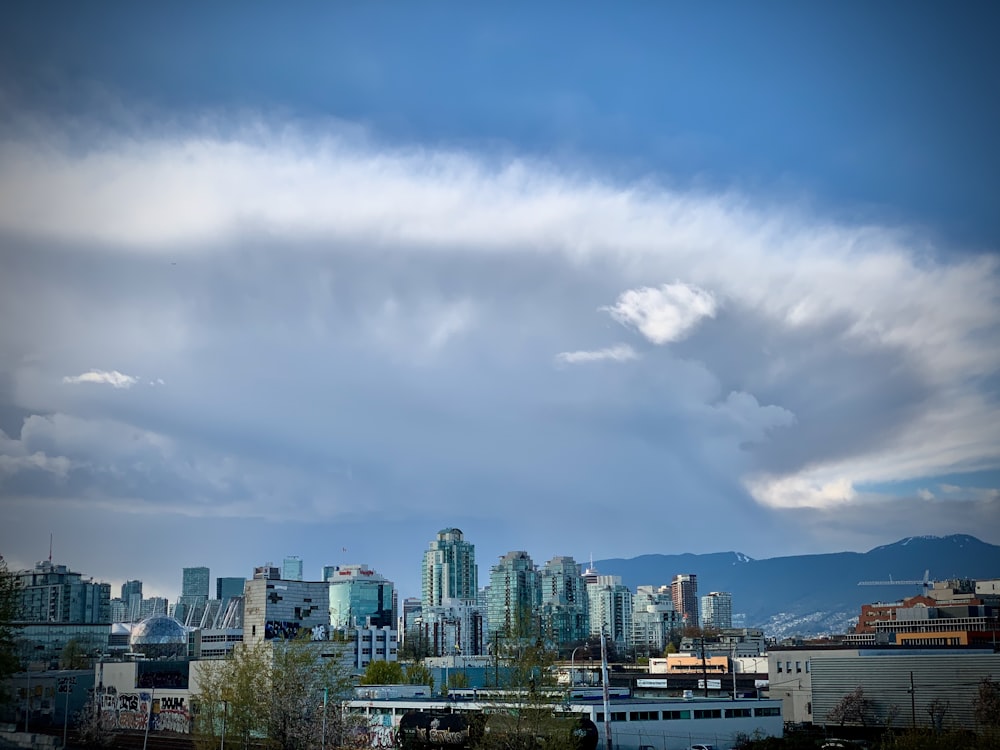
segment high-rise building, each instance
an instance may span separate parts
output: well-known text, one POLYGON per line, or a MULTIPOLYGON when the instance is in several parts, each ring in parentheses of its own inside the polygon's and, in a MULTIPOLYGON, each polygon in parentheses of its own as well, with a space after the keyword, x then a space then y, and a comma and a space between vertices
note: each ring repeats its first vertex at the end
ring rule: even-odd
POLYGON ((255 578, 246 583, 244 594, 243 640, 247 643, 296 638, 302 629, 313 631, 313 639, 326 640, 329 628, 329 584, 322 582, 304 582, 255 578))
POLYGON ((674 633, 682 627, 682 622, 674 607, 670 587, 638 586, 633 599, 633 644, 638 655, 651 656, 658 656, 662 654, 674 633))
POLYGON ((303 560, 298 556, 286 556, 283 561, 281 578, 284 580, 303 581, 303 560))
POLYGON ((327 579, 329 590, 330 624, 335 629, 373 628, 396 627, 393 611, 393 583, 363 564, 337 566, 336 572, 327 579))
POLYGON ((16 576, 20 590, 18 594, 17 620, 25 622, 52 623, 111 623, 111 585, 86 579, 79 573, 72 572, 64 565, 54 565, 50 560, 36 563, 35 569, 18 572, 16 576))
POLYGON ((187 597, 198 597, 207 600, 209 596, 210 582, 210 571, 208 567, 185 567, 182 572, 182 596, 187 597))
POLYGON ((697 587, 697 576, 693 574, 676 574, 673 579, 671 585, 672 598, 675 610, 679 613, 686 626, 698 626, 699 622, 697 587))
POLYGON ((122 584, 121 591, 121 599, 125 605, 125 619, 114 621, 121 622, 127 621, 132 622, 140 620, 141 603, 143 598, 142 589, 142 581, 138 580, 129 580, 122 584))
POLYGON ((538 569, 526 551, 509 551, 497 564, 491 568, 489 592, 487 606, 487 618, 490 633, 523 636, 533 635, 539 625, 537 621, 541 600, 541 589, 538 569))
POLYGON ((541 594, 541 604, 540 613, 543 631, 546 637, 557 644, 563 644, 585 639, 589 633, 589 614, 585 583, 581 573, 581 567, 572 557, 558 556, 548 561, 539 571, 541 594))
POLYGON ((701 627, 719 630, 732 628, 732 594, 727 592, 711 592, 705 596, 701 597, 701 627))
POLYGON ((426 608, 442 605, 447 599, 457 599, 467 603, 475 603, 478 589, 478 574, 475 558, 475 546, 464 540, 462 531, 456 528, 448 528, 438 532, 436 540, 430 543, 429 549, 425 551, 422 566, 422 605, 426 608))
POLYGON ((339 566, 335 565, 326 565, 322 567, 322 576, 321 580, 325 581, 329 581, 331 577, 336 576, 339 566))
POLYGON ((182 572, 182 592, 174 609, 174 617, 183 623, 196 623, 201 617, 208 601, 210 585, 210 571, 208 567, 185 567, 182 572))
POLYGON ((216 579, 216 598, 222 603, 223 608, 226 602, 232 598, 239 597, 243 595, 246 579, 241 577, 220 577, 216 579))
POLYGON ((632 626, 633 604, 631 590, 623 584, 620 575, 600 575, 594 574, 591 582, 587 582, 587 596, 589 612, 589 627, 592 635, 600 635, 603 626, 604 634, 611 639, 618 648, 626 648, 632 645, 632 626))

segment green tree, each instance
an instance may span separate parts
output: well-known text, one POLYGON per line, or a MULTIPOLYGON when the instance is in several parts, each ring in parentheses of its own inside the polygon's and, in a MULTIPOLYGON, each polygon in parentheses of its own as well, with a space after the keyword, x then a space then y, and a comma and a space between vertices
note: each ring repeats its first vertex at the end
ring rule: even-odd
MULTIPOLYGON (((20 599, 20 579, 8 569, 6 561, 0 555, 0 685, 4 684, 8 676, 19 670, 18 648, 17 641, 20 629, 16 624, 20 599)), ((12 698, 7 688, 0 687, 0 704, 5 703, 12 698)))
POLYGON ((65 669, 85 669, 91 666, 91 660, 89 655, 82 644, 75 638, 68 640, 60 653, 59 664, 60 668, 65 669))
POLYGON ((364 674, 361 679, 361 684, 366 685, 379 685, 402 684, 406 681, 402 666, 399 662, 375 661, 371 661, 367 666, 364 674))
POLYGON ((226 742, 236 748, 247 748, 252 743, 262 743, 276 750, 307 750, 321 745, 324 722, 327 730, 326 745, 333 747, 339 743, 343 728, 339 711, 327 711, 327 722, 322 721, 326 703, 341 698, 352 682, 339 657, 344 646, 328 641, 314 643, 304 638, 285 641, 275 641, 243 646, 234 650, 227 659, 203 664, 197 679, 196 735, 201 748, 216 748, 220 746, 222 729, 225 725, 226 742), (331 657, 322 655, 333 650, 331 657))
POLYGON ((405 670, 405 683, 412 685, 428 685, 433 694, 434 679, 429 669, 421 661, 407 666, 405 670))

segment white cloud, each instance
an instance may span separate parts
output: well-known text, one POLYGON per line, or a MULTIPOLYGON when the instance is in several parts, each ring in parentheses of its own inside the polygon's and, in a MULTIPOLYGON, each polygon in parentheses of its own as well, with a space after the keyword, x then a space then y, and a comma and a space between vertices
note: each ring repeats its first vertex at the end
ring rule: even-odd
POLYGON ((827 481, 814 481, 796 476, 778 478, 763 476, 748 478, 745 483, 750 494, 764 505, 776 508, 801 508, 805 507, 822 508, 853 502, 858 496, 849 477, 833 477, 827 481))
POLYGON ((556 355, 556 360, 561 363, 568 364, 586 363, 604 361, 614 361, 621 362, 638 359, 638 353, 630 346, 626 344, 618 344, 611 347, 595 350, 583 350, 568 352, 562 352, 556 355))
POLYGON ((935 499, 935 496, 933 492, 926 488, 921 488, 917 490, 917 495, 920 499, 928 501, 935 499))
MULTIPOLYGON (((757 441, 776 426, 794 432, 809 423, 808 401, 847 399, 867 381, 864 361, 827 392, 809 394, 813 352, 781 350, 784 338, 817 336, 813 346, 847 362, 860 351, 884 353, 890 366, 910 372, 921 393, 902 419, 870 446, 808 445, 800 465, 747 478, 747 487, 761 503, 775 507, 821 507, 863 501, 855 486, 1000 467, 1000 417, 993 383, 1000 368, 998 257, 952 254, 900 229, 835 223, 817 217, 753 203, 739 195, 686 193, 649 184, 627 185, 526 160, 497 161, 452 151, 390 149, 292 132, 280 124, 221 138, 227 127, 169 137, 108 138, 92 149, 62 150, 9 140, 0 145, 0 229, 14 236, 71 243, 84 259, 95 244, 94 264, 106 261, 108 248, 133 260, 179 258, 169 282, 193 300, 199 273, 265 294, 284 280, 293 291, 256 306, 279 328, 311 327, 329 337, 342 332, 331 321, 349 305, 342 298, 351 278, 335 261, 357 252, 372 269, 387 260, 403 262, 412 276, 369 293, 359 315, 363 336, 407 363, 476 344, 509 372, 524 373, 538 350, 546 358, 566 340, 562 320, 580 321, 572 296, 598 275, 601 294, 588 297, 589 310, 627 288, 606 311, 656 344, 701 339, 690 335, 705 318, 718 318, 705 334, 733 325, 720 310, 753 318, 762 339, 746 346, 772 347, 769 372, 749 373, 738 360, 725 372, 707 373, 719 390, 696 398, 700 414, 729 423, 744 440, 757 441), (296 260, 316 282, 331 274, 329 302, 304 324, 280 306, 307 288, 279 266, 296 260), (243 238, 266 236, 273 259, 232 270, 211 265, 214 258, 226 260, 243 238), (552 273, 546 284, 518 277, 503 296, 504 272, 524 257, 552 273), (475 281, 459 276, 455 260, 490 263, 475 281), (777 387, 801 386, 802 402, 786 408, 777 387), (538 331, 547 325, 560 335, 542 341, 538 331), (747 391, 762 393, 771 388, 763 408, 747 391)), ((212 303, 179 303, 173 286, 169 305, 93 311, 75 315, 90 298, 61 303, 65 289, 50 288, 44 305, 60 314, 36 341, 8 326, 0 338, 44 359, 63 352, 65 340, 101 329, 109 362, 116 346, 168 350, 171 363, 239 340, 232 329, 214 331, 199 317, 216 311, 212 303)), ((562 352, 555 359, 564 364, 635 359, 636 351, 621 344, 606 349, 562 352)), ((95 370, 63 381, 130 387, 133 376, 95 370)), ((297 374, 287 390, 310 389, 311 362, 287 368, 297 374)), ((30 407, 49 412, 39 377, 19 389, 37 395, 30 407)), ((0 296, 1 317, 14 319, 14 294, 0 296)), ((460 371, 453 380, 477 382, 484 373, 460 371)), ((651 351, 641 365, 651 370, 660 364, 651 351)), ((225 416, 253 411, 235 403, 225 416)), ((513 401, 533 384, 517 382, 513 401)), ((170 372, 171 393, 185 382, 170 372)), ((352 340, 351 355, 371 352, 352 340)), ((198 402, 206 414, 215 403, 198 402)))
POLYGON ((663 344, 680 340, 687 337, 696 324, 705 317, 714 317, 716 310, 716 302, 712 294, 693 285, 677 282, 670 284, 665 284, 658 288, 645 287, 626 291, 620 295, 615 305, 605 308, 617 322, 635 328, 654 344, 663 344))
POLYGON ((116 370, 111 371, 91 370, 79 375, 73 376, 66 376, 62 378, 63 383, 72 384, 88 383, 101 384, 107 384, 116 389, 127 389, 139 381, 138 377, 126 375, 116 370))

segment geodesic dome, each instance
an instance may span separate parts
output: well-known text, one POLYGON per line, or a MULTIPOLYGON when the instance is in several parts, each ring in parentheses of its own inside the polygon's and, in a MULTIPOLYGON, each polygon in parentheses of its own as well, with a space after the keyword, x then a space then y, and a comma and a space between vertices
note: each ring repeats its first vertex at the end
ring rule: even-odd
POLYGON ((174 658, 181 659, 187 657, 188 647, 188 636, 187 629, 178 621, 172 617, 161 615, 155 615, 136 624, 132 629, 129 641, 130 652, 143 654, 147 658, 159 659, 166 658, 174 658))

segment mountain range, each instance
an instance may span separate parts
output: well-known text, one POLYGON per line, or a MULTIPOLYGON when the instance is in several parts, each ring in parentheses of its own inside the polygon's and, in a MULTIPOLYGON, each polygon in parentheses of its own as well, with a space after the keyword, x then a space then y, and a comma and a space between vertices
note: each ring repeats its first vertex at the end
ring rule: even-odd
POLYGON ((862 581, 923 581, 928 570, 930 581, 960 578, 983 579, 1000 578, 1000 547, 967 535, 909 537, 862 553, 847 552, 754 559, 736 551, 705 554, 648 554, 628 559, 606 559, 593 562, 599 573, 619 575, 628 587, 669 584, 675 574, 697 574, 699 597, 715 590, 732 593, 734 618, 748 627, 763 628, 768 637, 808 636, 847 632, 859 615, 862 603, 895 601, 921 593, 922 584, 858 585, 862 581))

